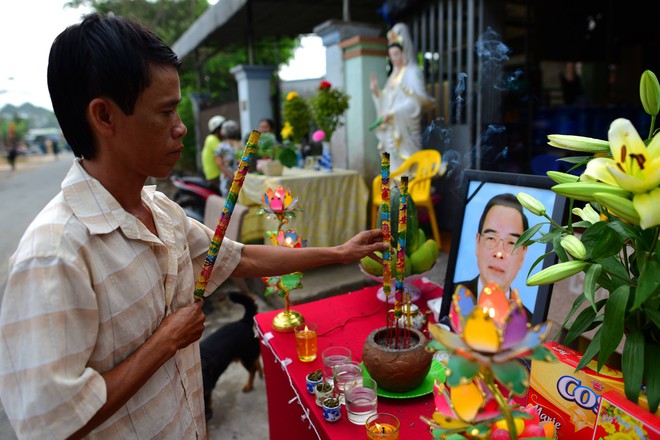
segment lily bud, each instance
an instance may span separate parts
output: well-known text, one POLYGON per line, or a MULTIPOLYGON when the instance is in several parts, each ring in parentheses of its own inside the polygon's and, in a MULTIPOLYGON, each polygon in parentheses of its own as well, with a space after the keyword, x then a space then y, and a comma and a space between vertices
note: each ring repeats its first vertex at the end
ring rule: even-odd
POLYGON ((568 235, 561 239, 560 243, 563 248, 571 255, 575 258, 579 260, 585 260, 587 251, 582 241, 573 235, 568 235))
POLYGON ((651 116, 657 116, 660 111, 660 85, 656 76, 652 71, 648 70, 643 72, 640 81, 640 98, 645 112, 651 116))
POLYGON ((595 211, 591 205, 587 203, 583 209, 579 208, 573 208, 572 211, 573 214, 579 216, 582 220, 590 222, 592 225, 602 220, 600 214, 596 211, 595 211))
POLYGON ((569 277, 577 273, 586 269, 590 264, 584 261, 578 260, 572 260, 570 261, 556 264, 547 268, 527 279, 527 286, 544 285, 553 283, 569 277))
POLYGON ((640 223, 640 217, 633 205, 633 202, 627 198, 619 196, 615 194, 598 192, 594 194, 595 200, 600 204, 608 209, 612 214, 629 223, 639 225, 640 223))
POLYGON ((604 193, 613 194, 625 198, 632 196, 632 193, 624 190, 619 187, 602 183, 577 182, 575 183, 564 183, 556 185, 551 188, 554 192, 565 197, 590 202, 594 200, 593 194, 597 193, 604 193))
POLYGON ((548 135, 549 142, 548 144, 554 147, 574 151, 592 153, 608 153, 610 149, 608 141, 587 137, 571 135, 561 135, 555 134, 553 135, 548 135))
POLYGON ((533 214, 538 216, 542 216, 546 213, 546 209, 542 202, 541 202, 532 196, 523 192, 519 192, 516 196, 521 205, 528 210, 533 214))
POLYGON ((555 171, 546 171, 547 176, 557 183, 573 183, 578 181, 581 177, 572 174, 555 171))

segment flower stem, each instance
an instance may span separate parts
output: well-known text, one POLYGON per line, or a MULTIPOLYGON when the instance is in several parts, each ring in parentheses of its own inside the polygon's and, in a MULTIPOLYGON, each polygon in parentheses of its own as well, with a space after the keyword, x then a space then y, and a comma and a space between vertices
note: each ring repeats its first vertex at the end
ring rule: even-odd
MULTIPOLYGON (((567 231, 563 226, 559 224, 552 218, 545 213, 543 215, 546 219, 550 221, 553 226, 565 232, 567 231)), ((571 227, 572 223, 569 223, 569 228, 571 227)), ((572 203, 572 198, 571 201, 572 203)), ((572 235, 572 230, 571 233, 572 235)))
POLYGON ((651 115, 651 123, 650 123, 648 140, 652 139, 654 130, 655 128, 655 124, 657 115, 651 115))
POLYGON ((484 368, 482 372, 485 382, 486 388, 490 391, 497 403, 499 408, 502 413, 507 425, 509 432, 510 440, 518 440, 517 432, 511 409, 494 380, 492 372, 489 368, 484 368))

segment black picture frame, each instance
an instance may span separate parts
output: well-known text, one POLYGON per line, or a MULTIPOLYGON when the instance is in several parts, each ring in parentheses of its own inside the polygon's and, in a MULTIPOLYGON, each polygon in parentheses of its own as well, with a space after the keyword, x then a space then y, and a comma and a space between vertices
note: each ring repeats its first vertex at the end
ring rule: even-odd
MULTIPOLYGON (((515 195, 519 192, 528 193, 544 203, 549 216, 562 225, 566 214, 566 199, 549 189, 556 183, 548 177, 544 176, 487 171, 465 170, 465 178, 459 191, 462 195, 463 205, 455 219, 455 226, 452 233, 452 241, 445 279, 443 297, 440 313, 441 318, 448 315, 456 284, 462 280, 471 279, 479 275, 476 259, 476 237, 479 221, 486 203, 494 195, 508 193, 515 195)), ((545 257, 542 264, 538 264, 530 275, 529 271, 534 261, 551 250, 551 243, 546 244, 536 243, 528 248, 523 265, 512 284, 517 289, 525 307, 531 312, 530 323, 535 324, 545 321, 547 318, 553 285, 535 286, 527 286, 525 280, 531 275, 557 262, 554 253, 545 257)), ((530 227, 546 220, 523 209, 530 227)), ((540 232, 547 232, 550 225, 544 225, 540 232)))

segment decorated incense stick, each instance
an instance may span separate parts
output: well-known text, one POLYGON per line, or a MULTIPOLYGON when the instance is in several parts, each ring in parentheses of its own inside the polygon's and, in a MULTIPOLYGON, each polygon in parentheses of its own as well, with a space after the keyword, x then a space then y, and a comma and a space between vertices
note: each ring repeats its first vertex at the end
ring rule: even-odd
POLYGON ((245 179, 248 169, 249 164, 254 154, 260 136, 260 132, 253 130, 250 135, 242 155, 233 179, 232 185, 226 198, 226 202, 219 220, 212 240, 201 272, 195 287, 194 293, 195 299, 201 299, 203 296, 215 263, 220 248, 232 215, 241 188, 245 179))
POLYGON ((400 317, 402 313, 402 308, 404 288, 405 266, 406 239, 407 219, 407 196, 408 176, 402 176, 400 184, 400 194, 397 242, 398 240, 396 267, 396 285, 394 308, 394 314, 396 318, 400 317))
POLYGON ((383 241, 388 245, 382 255, 383 259, 383 291, 387 303, 391 289, 391 261, 392 257, 391 250, 391 226, 390 203, 390 158, 389 153, 382 153, 381 168, 381 225, 383 236, 383 241))

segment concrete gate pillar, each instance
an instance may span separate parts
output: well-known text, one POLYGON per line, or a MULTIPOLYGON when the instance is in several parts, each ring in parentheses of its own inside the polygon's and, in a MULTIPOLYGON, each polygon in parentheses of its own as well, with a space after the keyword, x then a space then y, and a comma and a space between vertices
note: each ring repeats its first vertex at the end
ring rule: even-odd
MULTIPOLYGON (((347 61, 343 42, 355 38, 374 38, 380 35, 383 31, 380 26, 355 22, 346 22, 339 20, 329 20, 313 28, 314 32, 321 38, 326 49, 326 74, 325 79, 335 87, 344 91, 350 96, 349 107, 345 116, 345 125, 336 130, 331 139, 334 166, 339 168, 356 169, 365 176, 364 171, 365 167, 361 160, 365 155, 363 151, 366 145, 360 141, 364 136, 360 134, 359 139, 352 139, 353 132, 361 132, 360 125, 364 124, 362 113, 370 107, 375 115, 372 102, 365 106, 362 97, 363 91, 359 90, 364 83, 367 93, 369 89, 369 71, 366 78, 358 78, 355 74, 363 74, 353 68, 348 72, 348 65, 353 65, 355 60, 347 61), (361 115, 358 121, 352 120, 357 114, 361 115)), ((385 50, 380 70, 384 70, 387 54, 385 50)), ((365 131, 373 120, 362 127, 365 131)))
POLYGON ((273 118, 273 113, 270 100, 271 90, 271 78, 276 66, 260 65, 239 65, 230 69, 230 73, 234 75, 238 85, 239 108, 241 133, 243 138, 253 130, 258 128, 258 121, 264 118, 273 118))

